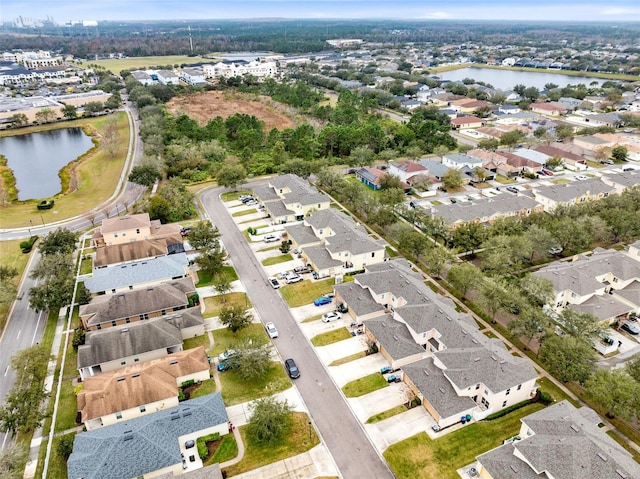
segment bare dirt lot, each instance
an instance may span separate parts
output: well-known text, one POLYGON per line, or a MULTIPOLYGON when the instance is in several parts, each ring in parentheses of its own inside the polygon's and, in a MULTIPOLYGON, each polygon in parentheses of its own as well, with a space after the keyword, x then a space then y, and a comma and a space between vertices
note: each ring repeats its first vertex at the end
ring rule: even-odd
POLYGON ((227 93, 218 91, 210 91, 201 93, 180 96, 172 99, 167 105, 169 111, 173 114, 185 114, 204 125, 211 119, 219 116, 224 119, 237 113, 252 115, 265 123, 265 130, 269 132, 272 128, 283 129, 294 127, 294 123, 285 115, 286 106, 273 101, 267 97, 247 97, 236 94, 231 95, 227 93))

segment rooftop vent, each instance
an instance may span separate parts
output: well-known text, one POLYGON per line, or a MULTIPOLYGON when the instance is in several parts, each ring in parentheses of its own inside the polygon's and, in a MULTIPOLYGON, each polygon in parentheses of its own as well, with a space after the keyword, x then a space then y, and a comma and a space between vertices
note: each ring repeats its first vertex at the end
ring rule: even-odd
POLYGON ((505 360, 501 360, 499 363, 502 365, 506 363, 506 361, 505 360))
POLYGON ((492 355, 491 358, 492 360, 497 361, 497 358, 496 357, 492 355))
POLYGON ((131 430, 127 430, 122 434, 130 434, 134 431, 131 430))
POLYGON ((475 344, 478 344, 478 342, 475 338, 473 340, 472 338, 472 342, 475 344))
POLYGON ((173 420, 171 421, 179 419, 181 417, 178 415, 175 415, 171 416, 171 420, 173 420))
POLYGON ((607 462, 608 460, 608 459, 603 453, 599 452, 597 452, 597 455, 602 461, 607 462))
POLYGON ((125 377, 119 377, 118 379, 117 377, 117 382, 120 382, 125 381, 125 377))
POLYGON ((383 327, 386 327, 386 324, 387 323, 383 322, 381 323, 383 327))
POLYGON ((478 358, 474 358, 474 362, 478 362, 482 359, 479 357, 478 358))
POLYGON ((133 440, 134 436, 131 434, 127 435, 125 435, 123 439, 125 441, 133 440))
POLYGON ((440 387, 439 390, 442 394, 445 394, 445 390, 444 389, 440 387))
POLYGON ((128 328, 124 328, 120 330, 122 331, 120 332, 125 333, 129 331, 129 330, 128 328))
POLYGON ((580 431, 579 427, 574 424, 571 424, 570 428, 575 432, 579 432, 580 431))
POLYGON ((424 372, 423 373, 427 376, 428 376, 430 375, 428 371, 426 369, 422 371, 424 372))
POLYGON ((616 473, 623 479, 628 479, 629 476, 628 475, 626 472, 620 469, 616 469, 616 473))
POLYGON ((398 341, 399 339, 400 338, 396 335, 393 336, 394 340, 398 341))
POLYGON ((136 378, 140 377, 140 374, 138 373, 136 373, 131 376, 132 378, 136 378))
POLYGON ((512 464, 511 466, 510 464, 510 469, 515 473, 517 474, 518 472, 518 470, 516 466, 512 464))
POLYGON ((178 361, 176 360, 171 360, 169 364, 172 365, 178 364, 178 361))
POLYGON ((183 417, 187 417, 192 415, 192 412, 189 411, 189 412, 182 413, 184 414, 182 415, 183 417))
POLYGON ((462 332, 463 335, 467 335, 468 334, 466 330, 463 329, 462 332))

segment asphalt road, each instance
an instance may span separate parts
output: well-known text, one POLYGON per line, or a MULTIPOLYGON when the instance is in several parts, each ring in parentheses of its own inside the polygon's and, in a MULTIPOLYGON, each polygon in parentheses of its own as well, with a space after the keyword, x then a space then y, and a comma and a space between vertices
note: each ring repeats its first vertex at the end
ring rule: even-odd
POLYGON ((267 284, 267 277, 243 236, 228 213, 219 197, 224 190, 217 188, 203 192, 200 197, 207 216, 220 231, 226 248, 254 306, 263 322, 274 322, 281 336, 273 341, 282 358, 294 358, 301 372, 301 377, 294 382, 304 400, 313 420, 343 477, 347 479, 373 478, 377 479, 390 478, 394 476, 367 437, 361 425, 355 417, 290 313, 289 309, 279 294, 267 284))

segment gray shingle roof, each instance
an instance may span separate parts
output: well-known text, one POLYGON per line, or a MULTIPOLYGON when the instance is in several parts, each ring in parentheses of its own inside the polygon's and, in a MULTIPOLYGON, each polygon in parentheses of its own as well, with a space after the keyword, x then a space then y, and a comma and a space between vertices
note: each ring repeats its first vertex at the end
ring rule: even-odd
POLYGON ((588 313, 596 317, 601 321, 617 317, 619 315, 627 313, 636 309, 617 300, 609 295, 595 295, 582 303, 578 304, 573 304, 569 306, 571 309, 580 313, 588 313))
POLYGON ((543 196, 557 202, 566 202, 574 200, 588 193, 592 195, 598 195, 604 193, 611 193, 614 191, 613 187, 607 185, 599 178, 593 178, 588 180, 576 181, 571 183, 539 187, 534 190, 535 196, 543 196))
POLYGON ((357 316, 365 316, 377 312, 384 312, 384 307, 376 302, 369 290, 349 282, 335 285, 334 288, 335 292, 340 295, 353 313, 357 316))
POLYGON ((187 274, 188 259, 185 253, 176 254, 138 261, 126 264, 94 270, 93 277, 85 280, 85 286, 92 292, 110 291, 110 290, 128 286, 133 286, 149 282, 165 280, 183 277, 187 274))
POLYGON ((319 269, 325 269, 340 266, 342 265, 342 261, 333 259, 328 252, 324 246, 320 245, 316 246, 312 246, 304 248, 304 252, 309 258, 312 263, 319 269))
POLYGON ((640 170, 634 170, 625 172, 608 174, 604 180, 608 183, 613 183, 628 188, 636 186, 640 184, 640 170))
POLYGON ((425 353, 424 349, 416 343, 406 325, 393 319, 392 315, 386 315, 381 317, 371 319, 366 321, 365 326, 375 337, 380 344, 393 359, 396 360, 417 354, 425 353))
POLYGON ((538 477, 529 475, 532 468, 539 471, 547 471, 548 475, 556 478, 573 479, 593 478, 604 479, 630 479, 640 477, 640 466, 633 460, 632 456, 597 426, 602 421, 594 411, 586 407, 576 408, 567 401, 563 401, 525 417, 521 420, 534 434, 512 444, 498 448, 478 457, 479 461, 483 464, 494 479, 502 479, 538 477), (528 463, 517 460, 509 460, 508 453, 515 454, 515 449, 528 463), (516 465, 517 470, 515 474, 509 463, 516 465))
POLYGON ((68 477, 74 479, 133 478, 161 469, 180 464, 182 460, 179 441, 182 436, 227 423, 228 417, 220 393, 214 393, 199 398, 186 401, 175 407, 113 425, 78 434, 75 438, 73 452, 67 461, 68 477))
POLYGON ((134 290, 118 294, 96 296, 86 305, 80 306, 80 317, 89 316, 86 321, 87 325, 93 325, 120 319, 135 317, 145 313, 156 312, 187 306, 188 302, 185 292, 195 292, 195 287, 191 278, 184 278, 169 283, 165 283, 144 289, 134 290))
POLYGON ((455 390, 440 368, 435 366, 432 358, 428 358, 423 360, 406 365, 402 368, 404 373, 418 389, 439 414, 443 418, 451 417, 456 414, 461 414, 476 406, 475 402, 469 396, 458 396, 455 390))
POLYGON ((450 224, 458 222, 468 222, 485 218, 488 220, 506 215, 512 215, 523 210, 531 210, 541 205, 538 202, 524 195, 500 195, 494 198, 481 199, 470 201, 460 201, 455 204, 443 204, 432 206, 437 216, 441 216, 450 224))
POLYGON ((91 331, 86 334, 85 344, 78 348, 78 368, 88 367, 146 352, 182 345, 182 338, 180 329, 162 317, 150 320, 132 323, 124 327, 115 327, 97 331, 91 331))
POLYGON ((290 238, 296 243, 301 246, 318 244, 322 242, 321 238, 316 237, 313 230, 310 226, 306 226, 302 224, 298 224, 296 225, 286 226, 285 230, 290 238))

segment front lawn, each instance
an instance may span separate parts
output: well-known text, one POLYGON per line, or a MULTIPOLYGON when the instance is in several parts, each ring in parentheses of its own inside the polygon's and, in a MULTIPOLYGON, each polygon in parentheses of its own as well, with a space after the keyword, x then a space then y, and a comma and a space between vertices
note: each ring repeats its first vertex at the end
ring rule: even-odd
POLYGON ((238 191, 234 191, 226 192, 220 195, 220 199, 221 198, 223 202, 227 202, 231 201, 236 200, 241 196, 247 195, 251 193, 251 191, 247 190, 236 190, 238 191))
POLYGON ((342 340, 348 339, 352 337, 350 333, 346 327, 341 328, 325 332, 317 335, 311 338, 311 343, 316 347, 329 345, 342 340))
POLYGON ((494 420, 477 422, 432 441, 424 431, 389 447, 383 454, 390 467, 398 479, 430 479, 434 478, 451 479, 459 478, 457 469, 473 462, 477 456, 501 445, 504 440, 517 434, 520 429, 521 423, 520 419, 544 408, 541 403, 533 403, 494 420))
POLYGON ((286 254, 280 255, 273 257, 267 258, 265 259, 261 262, 263 266, 270 266, 294 260, 290 253, 289 255, 288 253, 286 254))
POLYGON ((267 336, 262 324, 256 323, 252 323, 235 334, 227 328, 216 329, 212 333, 214 337, 214 346, 212 350, 212 356, 216 356, 224 351, 228 349, 234 349, 237 343, 244 340, 246 338, 257 338, 262 343, 267 342, 267 336))
POLYGON ((352 361, 366 357, 367 353, 366 351, 360 351, 362 352, 355 353, 349 356, 335 360, 328 365, 329 367, 334 366, 338 366, 352 361))
POLYGON ((216 385, 214 379, 210 379, 202 382, 191 394, 189 399, 193 399, 207 395, 216 392, 216 385))
POLYGON ((256 444, 247 434, 247 426, 240 426, 240 432, 243 441, 246 446, 244 458, 237 464, 224 469, 225 477, 230 477, 291 457, 298 455, 311 449, 319 443, 319 439, 314 428, 310 424, 309 416, 305 413, 299 412, 294 412, 292 430, 281 443, 271 444, 256 444))
POLYGON ((516 180, 509 178, 506 177, 498 174, 495 178, 495 181, 502 184, 511 184, 516 183, 516 180))
MULTIPOLYGON (((196 287, 212 286, 214 281, 213 276, 207 272, 198 269, 197 273, 198 277, 198 281, 196 287)), ((231 282, 239 280, 237 273, 233 267, 229 265, 225 265, 222 269, 221 274, 225 276, 231 282)))
POLYGON ((232 292, 226 294, 203 298, 205 306, 204 317, 211 317, 218 316, 224 307, 229 308, 233 306, 240 306, 246 309, 253 307, 246 293, 242 292, 232 292))
POLYGON ((387 382, 383 375, 377 372, 367 376, 357 379, 346 384, 341 388, 346 397, 359 397, 388 386, 387 382))
POLYGON ((198 348, 196 347, 203 346, 207 351, 210 347, 210 343, 209 339, 208 334, 204 334, 193 338, 188 338, 183 341, 183 350, 198 348))
POLYGON ((299 307, 313 302, 316 298, 333 292, 333 287, 335 283, 334 278, 328 278, 328 279, 317 281, 310 281, 306 280, 293 284, 283 285, 280 289, 282 296, 290 307, 299 307))
POLYGON ((253 208, 249 208, 251 209, 235 212, 230 216, 235 217, 239 217, 249 215, 256 213, 257 213, 257 209, 253 208))
POLYGON ((376 423, 384 420, 407 411, 407 407, 403 404, 377 414, 368 418, 366 422, 368 424, 376 423))
MULTIPOLYGON (((59 456, 56 452, 57 447, 63 438, 68 438, 72 443, 76 434, 75 432, 66 435, 54 437, 48 466, 47 477, 54 478, 67 478, 67 463, 64 457, 59 456)), ((43 477, 44 461, 47 448, 47 443, 45 439, 41 445, 39 452, 38 460, 35 477, 43 477)))
POLYGON ((214 453, 204 461, 204 466, 207 466, 218 463, 219 464, 235 458, 238 454, 238 448, 237 443, 233 434, 228 434, 221 437, 217 442, 214 453))
POLYGON ((264 378, 258 379, 246 380, 242 379, 236 370, 231 370, 219 373, 221 385, 221 393, 227 407, 233 405, 257 399, 258 398, 272 395, 286 390, 291 387, 291 383, 282 365, 279 361, 273 361, 264 378))

